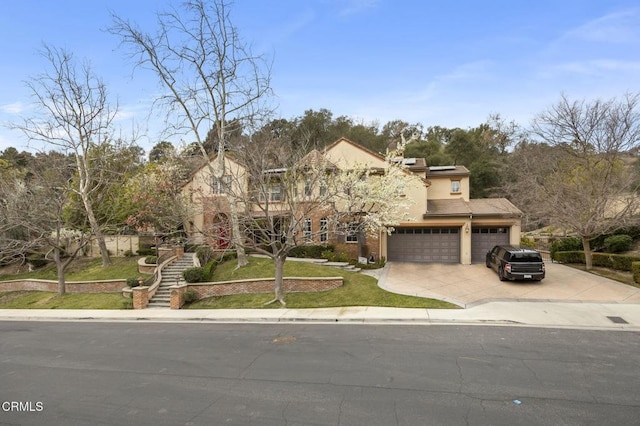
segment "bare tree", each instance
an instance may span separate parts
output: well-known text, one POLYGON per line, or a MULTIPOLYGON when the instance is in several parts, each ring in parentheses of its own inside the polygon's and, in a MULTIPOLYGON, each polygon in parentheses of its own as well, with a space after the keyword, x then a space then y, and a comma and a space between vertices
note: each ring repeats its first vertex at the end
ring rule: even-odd
POLYGON ((92 193, 98 190, 101 184, 98 180, 100 169, 92 166, 90 153, 93 147, 112 139, 112 124, 117 112, 117 106, 113 108, 109 102, 106 86, 92 71, 88 63, 78 66, 70 52, 45 45, 42 54, 50 66, 50 70, 31 79, 27 84, 32 93, 39 111, 37 115, 26 119, 20 124, 12 124, 12 127, 21 130, 31 140, 40 141, 59 148, 65 153, 72 153, 76 162, 77 184, 74 190, 82 200, 91 231, 98 242, 104 267, 111 263, 101 227, 96 217, 92 200, 92 193))
MULTIPOLYGON (((233 123, 244 126, 254 124, 269 113, 265 103, 270 94, 270 70, 263 58, 253 54, 248 46, 242 42, 236 27, 231 22, 228 4, 225 0, 206 1, 202 0, 192 0, 184 3, 181 10, 174 9, 157 15, 158 31, 154 34, 145 32, 129 21, 114 15, 110 31, 121 38, 122 43, 129 48, 137 67, 150 68, 156 75, 168 93, 158 99, 158 103, 167 108, 167 123, 174 123, 166 130, 173 133, 188 134, 195 139, 205 160, 209 158, 205 148, 208 131, 216 129, 217 161, 213 164, 207 161, 213 175, 219 178, 225 175, 225 157, 230 135, 234 134, 234 129, 229 127, 233 123)), ((238 267, 247 263, 241 239, 236 199, 229 193, 233 241, 238 254, 238 267)))
POLYGON ((46 258, 53 259, 57 267, 58 293, 61 295, 65 293, 65 271, 68 266, 90 241, 90 234, 68 227, 65 218, 65 209, 69 202, 69 196, 72 191, 72 180, 75 170, 73 158, 54 154, 42 156, 30 170, 29 178, 0 181, 0 216, 3 218, 0 223, 0 260, 9 260, 33 254, 44 254, 46 258))
POLYGON ((571 101, 565 96, 553 107, 537 116, 533 124, 533 132, 549 145, 555 148, 556 157, 540 159, 544 164, 545 173, 525 177, 535 181, 538 186, 536 201, 552 222, 574 232, 582 238, 585 254, 587 270, 592 268, 590 240, 596 236, 611 232, 638 222, 638 182, 628 161, 633 159, 631 153, 640 144, 640 113, 638 109, 639 95, 628 94, 620 99, 585 101, 571 101))

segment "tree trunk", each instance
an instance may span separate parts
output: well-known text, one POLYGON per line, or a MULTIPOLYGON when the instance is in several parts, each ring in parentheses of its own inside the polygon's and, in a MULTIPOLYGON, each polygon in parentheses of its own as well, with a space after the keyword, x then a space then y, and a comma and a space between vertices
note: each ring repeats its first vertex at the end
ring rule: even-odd
POLYGON ((104 267, 108 266, 112 264, 108 251, 104 237, 102 233, 99 225, 96 218, 90 201, 86 195, 81 194, 82 199, 87 215, 91 229, 92 233, 95 237, 97 241, 101 256, 102 260, 102 266, 104 267))
POLYGON ((66 292, 65 269, 66 265, 62 262, 60 250, 59 248, 54 248, 54 259, 56 266, 58 286, 58 295, 63 296, 66 292))
POLYGON ((244 266, 248 265, 248 260, 244 248, 241 235, 240 233, 239 220, 235 197, 228 195, 229 198, 232 233, 232 240, 236 250, 237 256, 237 268, 240 268, 244 266))
POLYGON ((582 236, 583 247, 584 251, 585 259, 585 269, 587 270, 591 270, 592 268, 592 253, 590 245, 590 237, 588 236, 582 236))
POLYGON ((284 264, 287 257, 281 256, 274 257, 275 275, 274 292, 275 290, 275 300, 279 302, 283 306, 286 304, 284 299, 283 280, 283 274, 284 264))

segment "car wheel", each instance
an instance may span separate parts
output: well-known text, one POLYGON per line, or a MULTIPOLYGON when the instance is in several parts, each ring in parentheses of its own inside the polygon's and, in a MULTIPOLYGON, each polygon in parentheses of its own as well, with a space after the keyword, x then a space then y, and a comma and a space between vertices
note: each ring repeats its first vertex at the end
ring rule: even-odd
POLYGON ((503 273, 503 269, 501 266, 498 271, 498 274, 500 281, 506 281, 506 279, 503 273))

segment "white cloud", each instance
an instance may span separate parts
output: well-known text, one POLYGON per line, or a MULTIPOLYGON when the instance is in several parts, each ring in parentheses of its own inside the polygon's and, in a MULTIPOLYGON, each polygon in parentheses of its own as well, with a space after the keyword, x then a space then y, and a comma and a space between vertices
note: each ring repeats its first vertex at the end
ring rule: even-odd
POLYGON ((26 108, 22 102, 15 102, 13 103, 7 104, 0 106, 0 111, 1 111, 8 114, 19 114, 25 111, 27 109, 26 108))
POLYGON ((374 8, 378 6, 380 2, 379 0, 342 0, 338 2, 340 6, 339 15, 344 17, 349 16, 356 15, 363 12, 374 8))
POLYGON ((629 10, 608 14, 599 18, 590 21, 580 26, 569 31, 565 34, 565 38, 583 40, 593 42, 622 43, 633 43, 640 40, 640 9, 629 9, 629 10))

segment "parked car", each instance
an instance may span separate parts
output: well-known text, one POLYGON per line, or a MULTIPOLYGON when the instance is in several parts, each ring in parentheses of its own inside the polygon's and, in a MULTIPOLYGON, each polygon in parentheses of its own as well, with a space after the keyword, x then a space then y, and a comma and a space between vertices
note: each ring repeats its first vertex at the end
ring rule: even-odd
POLYGON ((498 245, 486 254, 486 266, 495 270, 498 274, 501 281, 510 280, 530 280, 541 281, 545 276, 545 266, 541 255, 538 251, 530 249, 523 249, 518 247, 506 245, 498 245))

